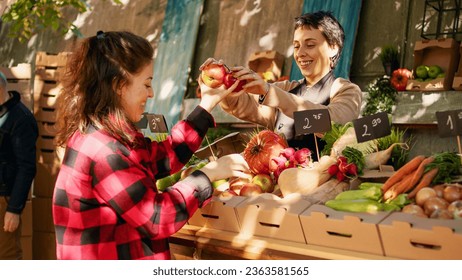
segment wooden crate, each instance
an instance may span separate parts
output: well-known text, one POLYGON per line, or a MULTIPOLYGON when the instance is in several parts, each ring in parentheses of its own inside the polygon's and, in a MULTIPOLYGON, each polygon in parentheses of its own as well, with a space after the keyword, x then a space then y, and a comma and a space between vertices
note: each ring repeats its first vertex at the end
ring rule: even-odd
POLYGON ((31 68, 31 64, 23 63, 13 67, 0 67, 0 71, 6 76, 8 84, 6 89, 9 91, 15 91, 19 92, 21 96, 21 100, 26 106, 28 108, 32 111, 34 105, 33 102, 33 96, 31 82, 31 74, 32 76, 31 68))
POLYGON ((34 114, 39 126, 39 138, 37 142, 37 163, 51 164, 60 163, 62 159, 59 155, 58 149, 54 146, 54 138, 56 134, 55 126, 57 115, 57 100, 62 89, 62 85, 60 81, 65 70, 65 66, 71 53, 69 52, 63 52, 56 54, 52 54, 44 52, 38 52, 36 56, 36 64, 34 82, 34 114))

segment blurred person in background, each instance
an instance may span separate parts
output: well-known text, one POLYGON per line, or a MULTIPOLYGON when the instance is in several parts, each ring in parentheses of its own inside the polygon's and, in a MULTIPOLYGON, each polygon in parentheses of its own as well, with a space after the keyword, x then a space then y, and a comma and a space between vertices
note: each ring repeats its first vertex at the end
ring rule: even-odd
POLYGON ((37 123, 31 111, 20 100, 21 96, 17 91, 7 91, 7 80, 4 74, 0 72, 0 259, 7 260, 13 260, 22 259, 22 249, 20 241, 21 235, 21 214, 26 205, 31 186, 36 173, 36 141, 38 137, 38 128, 37 123))

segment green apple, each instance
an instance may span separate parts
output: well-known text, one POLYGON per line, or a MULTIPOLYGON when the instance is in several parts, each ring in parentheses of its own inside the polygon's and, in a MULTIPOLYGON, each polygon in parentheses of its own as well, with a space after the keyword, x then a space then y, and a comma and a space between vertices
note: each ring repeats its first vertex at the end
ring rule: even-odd
POLYGON ((445 78, 445 73, 441 73, 439 74, 438 74, 436 78, 445 78))
POLYGON ((427 68, 428 77, 434 79, 435 79, 439 74, 443 72, 443 71, 440 66, 436 65, 432 65, 427 68))
POLYGON ((221 185, 227 182, 229 180, 225 179, 220 179, 222 180, 219 180, 212 182, 212 185, 214 189, 218 188, 221 185))
POLYGON ((425 65, 421 65, 416 68, 416 74, 417 78, 426 79, 428 76, 428 67, 425 65))
POLYGON ((253 177, 251 182, 260 186, 263 192, 272 192, 274 189, 274 184, 272 179, 270 175, 268 174, 260 173, 262 174, 257 174, 253 177))

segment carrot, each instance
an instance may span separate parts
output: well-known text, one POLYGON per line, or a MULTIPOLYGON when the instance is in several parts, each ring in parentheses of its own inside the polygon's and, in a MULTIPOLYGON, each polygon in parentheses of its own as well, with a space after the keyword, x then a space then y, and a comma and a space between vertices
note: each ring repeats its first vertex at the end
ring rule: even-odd
POLYGON ((418 168, 421 163, 426 157, 422 155, 418 155, 413 158, 413 159, 409 161, 400 168, 392 175, 385 181, 382 187, 382 191, 385 193, 388 189, 401 180, 407 175, 414 171, 418 168))
POLYGON ((438 173, 440 168, 436 167, 426 172, 422 177, 422 178, 416 187, 408 194, 408 198, 411 198, 415 197, 415 196, 420 189, 430 186, 431 183, 438 173))
POLYGON ((423 160, 417 169, 413 174, 414 174, 411 181, 409 183, 408 188, 403 192, 406 192, 412 189, 421 179, 424 174, 425 170, 425 167, 430 163, 434 161, 434 158, 435 157, 431 156, 423 160))
POLYGON ((383 198, 386 202, 386 200, 391 200, 395 198, 400 194, 406 192, 403 190, 407 189, 415 174, 417 170, 409 174, 405 175, 404 174, 404 178, 392 186, 385 192, 383 194, 383 198))

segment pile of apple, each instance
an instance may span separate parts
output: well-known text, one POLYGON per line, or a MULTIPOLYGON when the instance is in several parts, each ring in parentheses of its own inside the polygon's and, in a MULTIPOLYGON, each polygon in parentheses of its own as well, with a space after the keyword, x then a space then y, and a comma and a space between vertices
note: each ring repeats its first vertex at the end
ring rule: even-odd
POLYGON ((416 69, 414 74, 415 78, 415 80, 420 81, 430 81, 437 78, 444 78, 445 74, 443 70, 440 66, 436 65, 430 65, 432 66, 424 65, 419 65, 416 69))
POLYGON ((257 174, 252 177, 252 179, 248 179, 236 177, 230 178, 228 182, 228 188, 222 191, 219 195, 220 197, 239 196, 246 196, 246 197, 258 195, 264 193, 272 193, 275 189, 276 184, 275 183, 269 174, 257 174))
MULTIPOLYGON (((227 89, 233 85, 238 79, 233 76, 233 72, 229 70, 229 68, 224 64, 217 64, 213 63, 206 66, 201 72, 200 77, 204 84, 211 88, 217 88, 223 85, 227 89)), ((238 92, 242 90, 243 86, 246 82, 245 80, 240 80, 238 86, 232 92, 238 92)))

